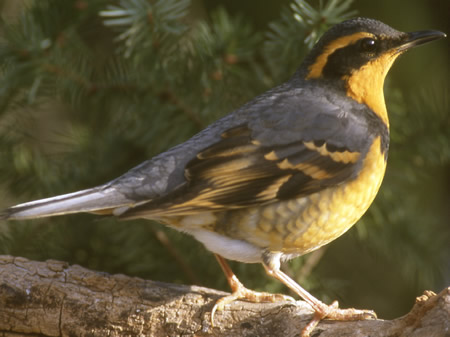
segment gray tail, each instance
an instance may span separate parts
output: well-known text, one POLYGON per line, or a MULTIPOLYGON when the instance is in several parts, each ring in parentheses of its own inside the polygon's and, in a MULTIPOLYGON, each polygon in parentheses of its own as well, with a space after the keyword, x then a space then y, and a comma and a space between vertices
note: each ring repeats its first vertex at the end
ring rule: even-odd
POLYGON ((94 188, 44 199, 29 202, 17 205, 0 212, 0 220, 17 220, 46 217, 84 212, 90 212, 94 213, 119 215, 131 206, 133 202, 127 199, 110 186, 106 188, 103 186, 94 188))

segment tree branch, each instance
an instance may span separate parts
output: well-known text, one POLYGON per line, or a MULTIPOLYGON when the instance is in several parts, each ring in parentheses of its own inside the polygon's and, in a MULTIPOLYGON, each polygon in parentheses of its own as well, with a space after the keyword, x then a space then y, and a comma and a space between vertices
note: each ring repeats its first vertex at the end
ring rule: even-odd
MULTIPOLYGON (((200 287, 169 284, 91 271, 76 265, 70 267, 67 263, 55 261, 37 262, 9 256, 0 256, 0 336, 28 337, 67 336, 128 336, 132 337, 155 336, 294 336, 298 336, 302 328, 311 318, 311 309, 303 302, 257 304, 237 301, 215 315, 215 328, 210 325, 210 312, 216 300, 226 293, 200 287)), ((418 298, 410 313, 400 318, 390 321, 379 320, 352 322, 322 321, 313 333, 311 337, 341 337, 345 336, 360 337, 420 337, 445 337, 450 331, 450 288, 446 288, 438 295, 428 291, 418 298)))

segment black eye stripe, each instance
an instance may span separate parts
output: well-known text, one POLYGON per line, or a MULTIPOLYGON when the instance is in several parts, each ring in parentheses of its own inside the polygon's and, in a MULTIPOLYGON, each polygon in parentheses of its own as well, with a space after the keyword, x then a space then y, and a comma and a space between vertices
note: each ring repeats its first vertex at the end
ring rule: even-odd
POLYGON ((395 40, 392 40, 377 36, 371 36, 362 38, 352 43, 337 49, 330 54, 324 67, 322 73, 323 76, 329 78, 341 78, 346 75, 350 75, 352 71, 358 69, 365 64, 391 48, 395 45, 395 40))

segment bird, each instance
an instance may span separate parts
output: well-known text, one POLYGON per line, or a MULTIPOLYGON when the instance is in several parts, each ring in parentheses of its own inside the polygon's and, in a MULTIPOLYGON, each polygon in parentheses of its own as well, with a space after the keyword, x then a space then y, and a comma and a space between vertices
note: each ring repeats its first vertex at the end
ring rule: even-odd
POLYGON ((268 275, 279 280, 309 304, 314 312, 313 318, 302 331, 302 336, 308 336, 321 319, 344 320, 374 319, 376 315, 372 310, 340 309, 336 301, 330 306, 315 298, 280 269, 281 262, 312 252, 342 235, 360 219, 372 203, 381 185, 386 167, 389 143, 389 121, 383 90, 385 77, 397 57, 411 48, 445 37, 444 33, 432 30, 403 33, 375 19, 358 17, 336 24, 323 34, 289 80, 260 95, 216 121, 186 141, 142 163, 110 182, 88 189, 12 206, 0 213, 1 220, 21 220, 84 212, 112 216, 125 220, 140 218, 155 220, 194 237, 216 256, 232 290, 231 294, 218 300, 211 311, 211 318, 226 305, 238 299, 260 302, 287 299, 284 295, 255 292, 246 288, 233 273, 226 260, 262 264, 268 275))

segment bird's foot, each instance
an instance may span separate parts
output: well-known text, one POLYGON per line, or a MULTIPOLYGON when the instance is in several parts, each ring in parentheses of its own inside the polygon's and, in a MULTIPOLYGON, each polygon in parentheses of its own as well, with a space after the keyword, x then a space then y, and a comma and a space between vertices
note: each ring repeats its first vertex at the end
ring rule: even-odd
POLYGON ((314 309, 315 313, 313 318, 306 326, 302 331, 301 337, 309 337, 311 333, 317 325, 322 319, 326 319, 343 321, 356 320, 370 320, 378 318, 376 314, 373 310, 361 310, 352 308, 346 309, 340 309, 338 306, 338 302, 334 301, 331 305, 327 305, 321 302, 315 303, 314 309))
POLYGON ((266 302, 279 302, 283 301, 296 302, 293 298, 289 296, 280 294, 275 294, 264 292, 259 292, 251 290, 247 288, 234 276, 229 284, 232 285, 232 294, 221 298, 216 302, 211 312, 211 324, 214 328, 214 317, 216 312, 223 310, 226 305, 231 303, 237 300, 245 300, 249 302, 257 303, 266 302))
POLYGON ((210 318, 212 327, 214 327, 214 318, 216 311, 220 311, 224 309, 225 305, 229 304, 236 300, 244 300, 255 303, 268 302, 278 302, 283 301, 296 302, 292 297, 280 294, 274 294, 263 292, 257 292, 246 288, 239 280, 235 274, 234 274, 224 258, 219 255, 215 254, 215 256, 225 275, 232 291, 232 294, 219 299, 215 304, 211 312, 211 318, 210 318))

